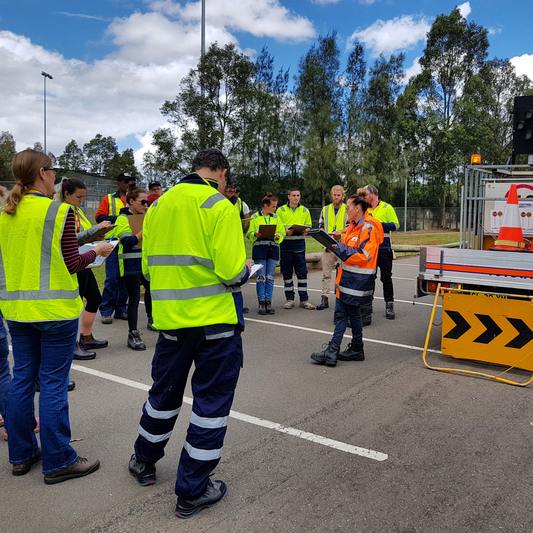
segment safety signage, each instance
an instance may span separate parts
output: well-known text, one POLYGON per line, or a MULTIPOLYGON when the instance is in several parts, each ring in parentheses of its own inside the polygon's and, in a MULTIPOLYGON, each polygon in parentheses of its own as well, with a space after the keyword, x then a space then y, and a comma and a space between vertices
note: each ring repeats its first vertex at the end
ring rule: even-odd
POLYGON ((474 360, 516 367, 521 369, 533 371, 533 304, 532 300, 491 297, 482 293, 444 293, 443 298, 443 316, 441 349, 443 353, 456 358, 474 360))

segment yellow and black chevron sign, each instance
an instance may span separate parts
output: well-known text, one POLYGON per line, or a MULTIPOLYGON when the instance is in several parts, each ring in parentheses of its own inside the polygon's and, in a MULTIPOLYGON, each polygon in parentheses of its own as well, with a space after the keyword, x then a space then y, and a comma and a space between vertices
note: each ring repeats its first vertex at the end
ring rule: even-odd
POLYGON ((443 297, 443 318, 441 348, 443 353, 456 358, 474 360, 510 366, 533 371, 533 303, 528 300, 489 298, 475 294, 446 293, 443 297))

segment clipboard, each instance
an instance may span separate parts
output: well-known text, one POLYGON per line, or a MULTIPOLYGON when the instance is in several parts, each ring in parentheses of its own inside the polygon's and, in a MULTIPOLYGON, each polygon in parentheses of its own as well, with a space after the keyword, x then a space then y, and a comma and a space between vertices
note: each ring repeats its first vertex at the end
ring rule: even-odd
POLYGON ((311 226, 306 225, 302 225, 294 224, 287 229, 293 229, 293 235, 302 235, 305 230, 311 228, 311 226))
POLYGON ((84 244, 92 243, 93 242, 98 238, 102 236, 106 235, 106 233, 115 228, 116 228, 116 225, 112 225, 107 228, 100 229, 91 237, 84 242, 84 244))
POLYGON ((146 214, 139 214, 135 215, 128 215, 128 221, 133 235, 135 235, 142 230, 143 226, 143 222, 145 215, 146 214))
MULTIPOLYGON (((97 268, 103 265, 107 258, 102 256, 97 256, 94 262, 89 264, 86 268, 97 268)), ((82 254, 94 250, 98 243, 92 243, 88 244, 86 243, 79 248, 79 253, 82 254)), ((119 240, 108 242, 115 247, 119 244, 119 240)))
POLYGON ((308 236, 312 237, 319 242, 324 246, 331 251, 334 251, 333 245, 337 245, 339 243, 322 229, 310 229, 308 236))
POLYGON ((276 232, 276 228, 277 226, 273 224, 263 224, 265 225, 260 225, 257 231, 257 232, 261 234, 260 240, 261 239, 274 239, 276 232))

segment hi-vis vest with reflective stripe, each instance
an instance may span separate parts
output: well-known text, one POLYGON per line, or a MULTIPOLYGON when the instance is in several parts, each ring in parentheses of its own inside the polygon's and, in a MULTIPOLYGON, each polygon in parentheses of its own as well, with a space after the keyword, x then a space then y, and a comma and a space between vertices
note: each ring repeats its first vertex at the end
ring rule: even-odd
POLYGON ((75 211, 76 216, 79 221, 80 225, 80 229, 76 231, 78 232, 81 231, 85 231, 91 228, 93 224, 88 220, 81 208, 76 208, 75 211))
POLYGON ((135 259, 140 259, 142 255, 141 247, 129 252, 124 252, 124 248, 122 243, 122 239, 128 237, 132 237, 133 235, 129 222, 128 215, 120 214, 116 221, 115 235, 120 240, 118 253, 120 276, 124 276, 124 260, 135 259))
POLYGON ((150 279, 154 325, 158 330, 167 330, 223 324, 237 324, 238 320, 233 295, 233 291, 241 291, 234 284, 240 281, 246 273, 245 255, 241 219, 235 215, 235 207, 211 186, 203 183, 178 183, 149 208, 144 220, 143 229, 142 264, 143 273, 150 279))
POLYGON ((70 207, 64 203, 54 202, 46 197, 27 195, 20 200, 16 215, 9 215, 3 212, 0 216, 0 309, 6 319, 24 322, 35 322, 74 319, 79 316, 83 306, 79 293, 77 275, 69 273, 61 253, 61 239, 67 214, 70 207))
POLYGON ((346 206, 343 202, 337 212, 337 216, 335 218, 335 209, 333 203, 324 207, 322 211, 322 216, 324 223, 324 230, 328 233, 341 230, 345 228, 347 223, 346 206))
MULTIPOLYGON (((294 211, 289 204, 285 204, 277 209, 276 213, 281 220, 285 228, 286 229, 294 225, 306 225, 311 227, 312 223, 310 212, 306 207, 299 205, 294 211)), ((284 240, 301 240, 306 238, 302 235, 294 235, 290 236, 286 235, 284 240)))
MULTIPOLYGON (((118 198, 111 194, 108 194, 108 216, 113 216, 118 217, 121 209, 125 207, 125 204, 121 198, 118 198)), ((108 239, 114 235, 116 229, 112 229, 106 233, 105 238, 108 239)))

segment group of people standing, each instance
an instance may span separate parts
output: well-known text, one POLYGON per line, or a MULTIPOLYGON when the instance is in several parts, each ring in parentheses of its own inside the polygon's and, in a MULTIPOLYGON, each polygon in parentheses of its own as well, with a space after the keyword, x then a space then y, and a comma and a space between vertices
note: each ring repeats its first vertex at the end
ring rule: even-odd
MULTIPOLYGON (((103 324, 126 318, 129 326, 128 347, 145 350, 137 328, 140 285, 144 285, 148 326, 160 331, 152 364, 153 384, 142 410, 138 434, 127 469, 142 487, 156 483, 156 462, 161 459, 179 414, 190 369, 194 362, 191 384, 194 399, 186 440, 181 453, 175 487, 177 517, 188 518, 222 500, 228 491, 225 482, 209 477, 221 458, 227 423, 243 359, 241 335, 244 329, 243 301, 240 287, 249 279, 252 265, 246 258, 242 232, 248 220, 235 216, 240 204, 226 201, 230 164, 218 149, 200 150, 193 162, 193 171, 148 208, 149 196, 125 173, 117 178, 118 192, 105 197, 96 215, 97 226, 91 224, 79 207, 86 193, 84 183, 70 179, 62 183, 59 203, 52 201, 56 173, 51 161, 44 153, 28 149, 16 155, 11 166, 16 183, 0 216, 0 305, 11 336, 15 365, 11 382, 6 334, 0 327, 0 411, 9 434, 9 458, 14 475, 24 475, 41 459, 45 484, 52 484, 91 474, 99 468, 100 462, 79 457, 70 444, 68 405, 69 370, 76 351, 102 347, 108 342, 94 339, 91 329, 99 306, 103 324), (106 258, 106 281, 103 298, 88 266, 100 255, 106 258), (41 447, 37 444, 34 396, 38 379, 41 389, 39 400, 41 447), (79 246, 99 232, 105 232, 105 240, 96 244, 91 251, 79 254, 79 246), (141 229, 133 232, 129 216, 146 214, 141 229), (81 295, 87 300, 78 340, 78 325, 83 306, 81 295), (120 294, 123 285, 129 305, 120 294), (118 237, 118 247, 107 241, 118 237)), ((322 210, 321 225, 340 239, 331 255, 340 261, 336 281, 335 333, 324 351, 312 354, 313 361, 335 367, 337 360, 363 361, 361 305, 371 301, 384 232, 396 229, 370 215, 376 190, 366 187, 343 203, 344 190, 332 189, 333 204, 322 210), (352 325, 353 341, 343 353, 339 348, 349 318, 352 325)), ((292 276, 296 271, 300 308, 316 309, 308 300, 305 238, 312 224, 309 210, 300 204, 300 190, 290 190, 287 204, 278 208, 278 199, 269 193, 262 201, 262 209, 251 217, 247 234, 253 244, 253 260, 262 265, 256 283, 260 314, 273 314, 272 300, 275 263, 281 258, 287 310, 294 307, 295 294, 292 276), (262 234, 274 226, 272 234, 262 234)), ((324 266, 323 288, 328 277, 324 266)), ((322 309, 330 304, 322 298, 322 309)))

